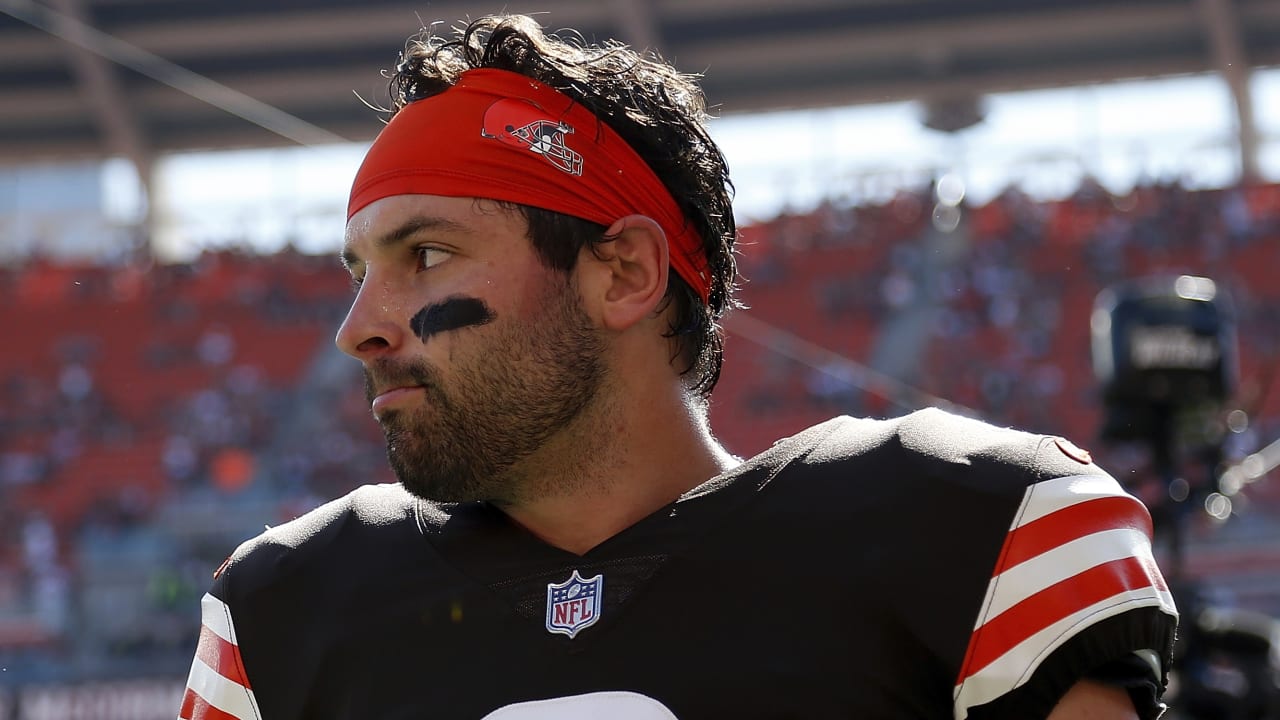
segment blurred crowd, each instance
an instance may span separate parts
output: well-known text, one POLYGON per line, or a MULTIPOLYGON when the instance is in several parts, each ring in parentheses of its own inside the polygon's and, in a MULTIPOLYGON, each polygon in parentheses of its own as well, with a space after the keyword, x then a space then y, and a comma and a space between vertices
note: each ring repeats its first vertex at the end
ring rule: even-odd
MULTIPOLYGON (((1149 185, 1117 198, 1094 184, 1083 185, 1072 198, 1039 203, 1012 189, 982 206, 963 208, 961 223, 939 227, 939 203, 929 189, 874 207, 823 206, 811 213, 781 217, 746 230, 741 266, 746 280, 741 295, 753 315, 856 362, 804 360, 732 338, 727 374, 733 387, 717 403, 730 408, 721 418, 732 425, 737 403, 809 422, 833 410, 875 415, 899 414, 931 398, 944 398, 995 422, 1095 441, 1102 411, 1091 363, 1090 316, 1097 293, 1121 280, 1148 276, 1190 274, 1211 277, 1233 301, 1239 329, 1241 382, 1234 403, 1250 415, 1250 436, 1280 437, 1280 389, 1273 388, 1280 343, 1280 187, 1267 185, 1192 192, 1175 185, 1149 185), (863 390, 877 385, 875 374, 891 374, 912 388, 885 387, 878 397, 863 390)), ((749 449, 760 449, 768 433, 753 437, 749 449)))
MULTIPOLYGON (((190 265, 60 265, 34 258, 21 267, 0 268, 0 304, 11 309, 0 367, 0 664, 52 673, 99 668, 145 657, 190 658, 200 597, 214 568, 243 539, 363 483, 392 481, 360 385, 358 365, 333 349, 331 338, 349 299, 348 281, 335 260, 287 251, 269 256, 212 251, 190 265)), ((1141 187, 1120 198, 1088 183, 1066 201, 1036 202, 1012 190, 978 207, 941 206, 931 187, 876 206, 826 205, 744 228, 741 251, 743 313, 781 331, 771 342, 729 329, 725 373, 712 405, 713 425, 731 450, 749 456, 776 438, 836 413, 882 416, 901 414, 931 394, 973 409, 991 421, 1092 441, 1101 411, 1089 363, 1089 314, 1095 294, 1117 280, 1161 272, 1211 276, 1232 294, 1239 313, 1242 380, 1235 406, 1250 416, 1232 447, 1241 455, 1280 435, 1280 389, 1272 388, 1280 339, 1280 185, 1191 192, 1174 185, 1141 187)))

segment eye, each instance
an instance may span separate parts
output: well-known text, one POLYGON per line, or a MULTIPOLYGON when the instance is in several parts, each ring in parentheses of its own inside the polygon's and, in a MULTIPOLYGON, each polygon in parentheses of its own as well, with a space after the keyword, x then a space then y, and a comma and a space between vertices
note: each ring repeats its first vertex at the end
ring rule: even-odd
POLYGON ((418 271, 423 271, 433 267, 448 259, 452 255, 448 251, 432 246, 421 246, 416 249, 417 260, 418 264, 418 271))
POLYGON ((357 291, 362 287, 364 277, 353 274, 350 277, 350 287, 353 292, 357 291))

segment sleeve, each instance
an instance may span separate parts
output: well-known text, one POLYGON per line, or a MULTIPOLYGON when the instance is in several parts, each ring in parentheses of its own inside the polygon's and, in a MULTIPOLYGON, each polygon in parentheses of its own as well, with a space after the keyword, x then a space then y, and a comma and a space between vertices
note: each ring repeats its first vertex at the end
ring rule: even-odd
POLYGON ((317 677, 327 657, 324 651, 337 631, 330 619, 342 593, 329 586, 328 579, 343 572, 334 567, 367 567, 367 551, 373 539, 368 533, 347 543, 346 560, 334 565, 335 546, 341 544, 345 530, 363 527, 380 528, 393 520, 406 532, 416 530, 398 492, 368 487, 328 503, 295 520, 270 529, 241 544, 214 574, 214 583, 201 601, 202 626, 179 716, 180 720, 290 720, 317 716, 310 703, 323 701, 323 688, 317 688, 317 677))
MULTIPOLYGON (((1171 594, 1152 556, 1150 517, 1145 507, 1109 476, 1090 467, 1091 472, 1042 480, 1028 486, 1007 532, 986 589, 954 687, 954 718, 1046 717, 1063 693, 1083 677, 1104 677, 1116 668, 1143 667, 1129 661, 1130 656, 1151 659, 1151 682, 1162 690, 1170 661, 1177 614, 1171 594)), ((1130 692, 1142 717, 1155 718, 1162 709, 1156 693, 1130 692)), ((1128 688, 1142 680, 1118 683, 1128 688)))
POLYGON ((214 594, 221 583, 216 582, 212 593, 205 594, 201 601, 202 624, 195 657, 193 661, 179 714, 179 720, 261 720, 262 714, 244 665, 231 608, 214 594))

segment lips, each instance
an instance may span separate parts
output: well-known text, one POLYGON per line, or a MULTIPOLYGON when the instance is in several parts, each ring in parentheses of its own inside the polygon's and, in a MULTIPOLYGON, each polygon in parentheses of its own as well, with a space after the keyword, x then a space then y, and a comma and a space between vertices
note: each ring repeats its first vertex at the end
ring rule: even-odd
POLYGON ((384 391, 373 398, 371 408, 375 417, 379 417, 388 410, 396 409, 417 400, 421 393, 425 392, 425 387, 418 385, 397 387, 384 391))
POLYGON ((419 393, 436 384, 434 369, 422 361, 399 361, 388 358, 378 358, 366 365, 363 369, 364 391, 365 397, 373 412, 374 417, 379 419, 383 411, 397 409, 409 403, 420 403, 419 393))

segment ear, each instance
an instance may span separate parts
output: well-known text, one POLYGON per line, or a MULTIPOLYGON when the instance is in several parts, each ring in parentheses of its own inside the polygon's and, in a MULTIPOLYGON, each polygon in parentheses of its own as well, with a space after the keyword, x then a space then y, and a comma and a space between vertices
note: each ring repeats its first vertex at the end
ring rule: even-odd
POLYGON ((614 222, 606 231, 606 237, 612 239, 588 250, 594 254, 590 278, 592 302, 604 327, 611 330, 624 330, 653 314, 666 293, 669 273, 669 251, 665 233, 655 220, 643 215, 629 215, 614 222))

